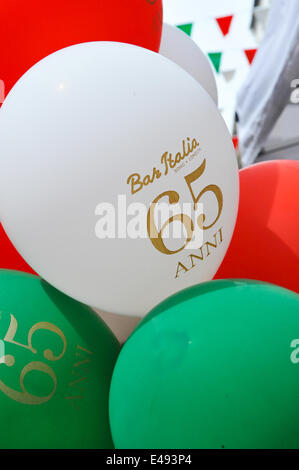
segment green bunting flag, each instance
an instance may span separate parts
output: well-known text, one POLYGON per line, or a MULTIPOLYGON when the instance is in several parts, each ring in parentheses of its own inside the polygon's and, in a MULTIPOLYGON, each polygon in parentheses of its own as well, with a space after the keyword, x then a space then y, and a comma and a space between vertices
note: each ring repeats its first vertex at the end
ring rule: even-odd
POLYGON ((191 23, 187 24, 178 25, 176 26, 188 35, 191 36, 193 25, 193 23, 191 23))
POLYGON ((211 52, 213 53, 208 53, 208 55, 217 73, 219 73, 221 61, 222 56, 222 52, 211 52))

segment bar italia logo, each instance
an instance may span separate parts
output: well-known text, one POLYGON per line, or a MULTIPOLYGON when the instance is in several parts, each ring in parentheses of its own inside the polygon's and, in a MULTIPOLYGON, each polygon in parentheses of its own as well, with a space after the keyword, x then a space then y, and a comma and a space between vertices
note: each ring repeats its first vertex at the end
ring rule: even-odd
MULTIPOLYGON (((196 247, 197 251, 186 257, 186 255, 177 263, 174 278, 177 279, 194 269, 199 263, 204 261, 211 255, 211 251, 223 243, 223 227, 219 227, 218 223, 223 210, 223 194, 221 188, 213 182, 195 192, 195 183, 198 188, 207 169, 207 161, 205 157, 201 164, 194 170, 190 173, 184 176, 184 183, 187 187, 190 194, 190 204, 193 205, 194 213, 190 214, 182 213, 173 215, 163 223, 162 228, 158 228, 155 221, 155 211, 158 204, 167 199, 170 206, 181 202, 181 195, 178 191, 171 189, 164 191, 153 199, 147 214, 147 230, 149 238, 154 248, 164 255, 174 255, 184 251, 186 249, 191 249, 191 242, 194 238, 195 230, 199 229, 203 234, 209 230, 214 228, 214 233, 211 239, 203 244, 196 247), (167 245, 164 235, 168 227, 175 222, 179 222, 185 230, 185 240, 181 246, 175 249, 170 249, 167 245), (209 223, 206 222, 206 215, 203 211, 200 215, 196 215, 197 208, 201 203, 202 199, 207 193, 212 194, 217 202, 217 213, 213 220, 209 223)), ((174 154, 168 151, 163 153, 160 160, 162 167, 153 167, 151 174, 148 174, 143 177, 137 172, 130 175, 127 180, 127 184, 130 185, 132 195, 140 191, 146 186, 154 184, 156 180, 166 176, 172 171, 176 172, 185 167, 186 163, 192 161, 201 151, 200 145, 198 139, 187 137, 182 142, 181 149, 174 154)))
POLYGON ((191 156, 200 147, 199 142, 195 138, 192 140, 188 137, 182 141, 182 149, 176 152, 175 156, 170 152, 167 151, 162 154, 160 162, 164 166, 159 168, 155 167, 152 169, 151 174, 147 174, 143 176, 136 172, 131 174, 127 179, 127 183, 131 188, 131 194, 134 195, 148 185, 152 184, 163 176, 167 176, 170 170, 178 171, 182 167, 182 163, 186 158, 191 156))

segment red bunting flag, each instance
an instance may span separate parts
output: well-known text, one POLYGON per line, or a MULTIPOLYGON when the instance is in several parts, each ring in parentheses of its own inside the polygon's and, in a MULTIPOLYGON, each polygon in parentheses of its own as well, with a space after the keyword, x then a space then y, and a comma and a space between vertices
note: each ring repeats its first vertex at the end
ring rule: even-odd
POLYGON ((238 150, 239 143, 238 138, 239 137, 235 136, 232 138, 233 144, 236 150, 238 150))
POLYGON ((257 51, 257 49, 248 49, 243 51, 245 52, 245 53, 248 61, 250 65, 251 65, 254 59, 255 55, 257 51))
POLYGON ((229 16, 216 18, 216 20, 222 33, 224 36, 227 35, 230 29, 231 23, 233 18, 233 14, 229 16))

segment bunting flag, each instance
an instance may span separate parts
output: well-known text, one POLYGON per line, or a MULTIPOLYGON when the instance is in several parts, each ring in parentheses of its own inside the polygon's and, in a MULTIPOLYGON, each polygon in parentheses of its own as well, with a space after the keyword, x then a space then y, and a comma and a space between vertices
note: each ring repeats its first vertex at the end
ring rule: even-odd
POLYGON ((177 27, 187 34, 189 36, 191 36, 192 33, 193 23, 187 23, 189 24, 185 24, 177 25, 177 27))
POLYGON ((222 71, 222 73, 226 81, 226 82, 230 82, 234 77, 236 73, 236 70, 229 70, 227 71, 222 71))
POLYGON ((260 6, 255 10, 256 0, 244 0, 240 1, 232 0, 210 0, 206 2, 195 0, 163 0, 164 16, 165 22, 178 27, 194 41, 208 57, 214 72, 218 90, 218 103, 222 115, 229 129, 233 134, 235 127, 235 113, 238 91, 246 79, 257 51, 258 43, 254 33, 257 27, 262 27, 260 23, 265 21, 269 7, 260 6), (256 13, 256 23, 251 21, 256 13), (201 4, 199 13, 199 3, 201 4))
POLYGON ((231 16, 228 16, 216 18, 216 20, 221 31, 224 37, 225 36, 229 33, 229 32, 234 15, 229 15, 231 16))
POLYGON ((234 147, 235 147, 236 151, 238 150, 239 144, 238 137, 236 136, 235 135, 232 139, 234 147))
POLYGON ((250 65, 251 65, 253 61, 257 51, 257 49, 246 49, 248 50, 244 50, 244 52, 250 65))
POLYGON ((217 73, 219 73, 221 61, 222 56, 222 52, 210 52, 212 53, 208 53, 208 55, 217 73))

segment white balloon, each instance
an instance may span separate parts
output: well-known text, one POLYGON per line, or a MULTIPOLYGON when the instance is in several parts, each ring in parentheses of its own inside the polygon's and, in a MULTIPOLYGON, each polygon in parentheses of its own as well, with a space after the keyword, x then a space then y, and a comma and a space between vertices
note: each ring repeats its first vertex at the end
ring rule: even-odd
POLYGON ((65 293, 83 302, 106 311, 141 316, 166 297, 188 286, 212 279, 224 257, 232 235, 237 213, 239 184, 236 158, 230 135, 215 105, 208 95, 189 74, 172 62, 157 54, 138 47, 116 43, 95 42, 77 45, 58 51, 38 63, 20 79, 8 96, 0 112, 0 194, 2 221, 6 231, 16 247, 33 268, 47 281, 65 293), (165 218, 159 224, 156 211, 148 220, 152 239, 147 236, 147 210, 160 194, 162 202, 189 203, 183 208, 175 206, 180 213, 190 210, 191 225, 187 227, 187 215, 168 223, 165 218), (203 240, 190 249, 195 240, 186 241, 186 230, 199 232, 200 206, 194 208, 194 202, 200 194, 199 203, 204 205, 205 225, 211 227, 203 231, 203 240), (180 238, 167 237, 168 227, 183 228, 180 238), (158 233, 163 223, 167 226, 157 239, 152 229, 157 224, 158 233), (139 226, 132 219, 135 210, 140 211, 139 226), (142 230, 144 238, 134 238, 142 230), (117 219, 114 226, 113 210, 117 219), (105 233, 109 238, 100 239, 105 233))
POLYGON ((185 33, 178 28, 163 22, 163 24, 161 44, 159 53, 178 64, 181 67, 197 80, 202 87, 207 91, 217 105, 218 103, 218 95, 216 82, 212 67, 208 59, 195 42, 185 33))

